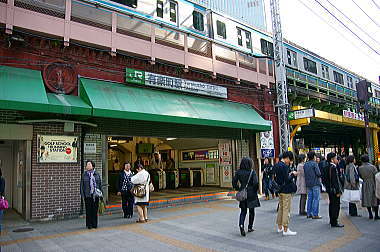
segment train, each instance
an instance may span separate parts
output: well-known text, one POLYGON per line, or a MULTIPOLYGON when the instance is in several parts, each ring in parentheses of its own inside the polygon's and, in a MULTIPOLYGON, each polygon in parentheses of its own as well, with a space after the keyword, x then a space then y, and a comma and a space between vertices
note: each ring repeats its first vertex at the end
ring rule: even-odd
MULTIPOLYGON (((247 24, 236 18, 228 16, 223 13, 208 8, 208 0, 98 0, 84 0, 87 2, 107 8, 116 10, 120 12, 159 24, 176 29, 185 33, 197 35, 206 39, 210 39, 226 46, 253 56, 273 58, 273 48, 272 37, 270 33, 247 24)), ((333 62, 326 59, 288 40, 284 40, 283 44, 284 48, 284 60, 287 68, 302 72, 308 75, 319 79, 323 81, 332 82, 349 90, 354 94, 356 88, 355 83, 364 78, 339 66, 333 62)), ((380 85, 372 83, 372 90, 373 96, 380 99, 380 85)))

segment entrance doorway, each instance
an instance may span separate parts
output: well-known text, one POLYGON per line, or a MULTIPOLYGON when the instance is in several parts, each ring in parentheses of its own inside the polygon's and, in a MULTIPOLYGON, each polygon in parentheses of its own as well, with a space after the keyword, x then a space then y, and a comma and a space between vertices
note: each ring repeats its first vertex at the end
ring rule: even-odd
POLYGON ((9 203, 9 208, 14 210, 17 213, 24 218, 26 218, 26 153, 26 149, 27 141, 8 141, 0 141, 0 166, 1 170, 6 183, 5 191, 5 195, 9 203))

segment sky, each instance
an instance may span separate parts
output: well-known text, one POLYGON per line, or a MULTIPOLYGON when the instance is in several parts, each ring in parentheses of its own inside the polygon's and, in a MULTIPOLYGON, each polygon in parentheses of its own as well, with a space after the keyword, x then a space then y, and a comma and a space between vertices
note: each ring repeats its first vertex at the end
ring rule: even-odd
MULTIPOLYGON (((379 84, 380 68, 380 0, 278 0, 280 3, 280 9, 283 37, 302 46, 303 47, 355 73, 356 73, 373 82, 379 84), (317 1, 327 8, 332 13, 368 44, 374 49, 372 50, 367 46, 335 19, 318 4, 317 1), (338 9, 353 21, 357 26, 343 16, 337 9, 338 9), (363 13, 355 4, 356 2, 364 11, 363 13), (336 9, 331 4, 335 5, 336 9), (369 17, 364 13, 365 11, 369 17)), ((268 31, 271 31, 272 25, 270 11, 270 0, 264 0, 265 4, 268 31)))

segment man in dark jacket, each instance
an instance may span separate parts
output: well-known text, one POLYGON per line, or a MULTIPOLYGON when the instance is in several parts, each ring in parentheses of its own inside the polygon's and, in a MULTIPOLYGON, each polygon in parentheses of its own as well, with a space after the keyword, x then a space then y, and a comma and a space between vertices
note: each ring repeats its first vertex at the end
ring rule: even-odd
POLYGON ((305 182, 307 190, 308 195, 307 210, 307 218, 319 219, 323 218, 319 214, 319 203, 320 199, 321 181, 321 173, 318 165, 316 161, 316 153, 312 151, 307 154, 308 160, 304 166, 305 182))
POLYGON ((328 167, 326 185, 326 190, 329 196, 329 211, 330 223, 331 227, 344 227, 344 225, 338 223, 338 220, 340 208, 340 197, 343 192, 343 188, 341 180, 339 176, 338 166, 338 160, 336 154, 332 152, 327 155, 327 160, 331 166, 328 167))
POLYGON ((281 161, 277 163, 274 169, 275 175, 275 179, 276 183, 280 186, 279 197, 279 208, 277 216, 277 223, 278 227, 277 232, 280 233, 282 232, 284 236, 293 236, 297 234, 297 232, 293 232, 288 228, 289 222, 290 209, 291 205, 292 193, 295 193, 297 188, 292 180, 297 175, 297 171, 290 172, 290 165, 293 161, 294 157, 293 153, 291 151, 287 151, 282 153, 281 161))

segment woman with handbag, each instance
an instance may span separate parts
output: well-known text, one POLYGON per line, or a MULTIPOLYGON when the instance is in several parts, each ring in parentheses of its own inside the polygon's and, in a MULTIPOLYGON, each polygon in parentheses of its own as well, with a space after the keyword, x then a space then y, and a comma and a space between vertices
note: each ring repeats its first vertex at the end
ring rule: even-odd
POLYGON ((85 202, 86 216, 86 226, 88 229, 97 228, 98 224, 98 219, 97 215, 99 206, 99 200, 103 197, 102 192, 101 179, 99 174, 95 170, 95 163, 90 160, 86 160, 86 171, 83 173, 81 181, 80 188, 81 195, 85 202))
MULTIPOLYGON (((352 155, 351 155, 347 157, 346 161, 347 165, 346 166, 345 175, 344 188, 345 190, 343 194, 350 193, 350 191, 357 194, 358 195, 358 199, 360 200, 360 196, 359 185, 360 185, 359 180, 359 176, 357 168, 355 165, 356 161, 354 156, 352 155)), ((351 202, 352 199, 348 199, 350 200, 349 205, 349 215, 353 217, 360 217, 360 215, 358 215, 356 203, 355 202, 351 202)))
POLYGON ((255 208, 260 207, 260 203, 257 192, 259 184, 258 179, 256 173, 253 169, 253 163, 252 159, 248 157, 244 157, 241 161, 239 170, 235 174, 232 181, 233 188, 238 191, 237 198, 240 201, 239 206, 241 210, 239 221, 239 226, 241 235, 244 236, 246 235, 244 228, 244 224, 247 213, 247 209, 249 209, 249 217, 248 232, 254 231, 253 226, 255 215, 255 208))
POLYGON ((132 177, 131 181, 134 185, 132 192, 134 194, 135 198, 135 205, 136 205, 139 217, 139 220, 137 220, 137 223, 143 223, 148 221, 147 212, 147 206, 149 205, 150 187, 150 175, 144 168, 140 163, 137 167, 137 174, 132 177))
POLYGON ((117 191, 118 189, 117 195, 121 196, 122 200, 122 207, 124 215, 124 218, 132 218, 133 214, 134 197, 131 191, 132 187, 133 189, 133 183, 132 185, 131 179, 134 174, 131 170, 131 166, 129 162, 125 162, 123 167, 124 169, 120 172, 117 187, 117 191))

